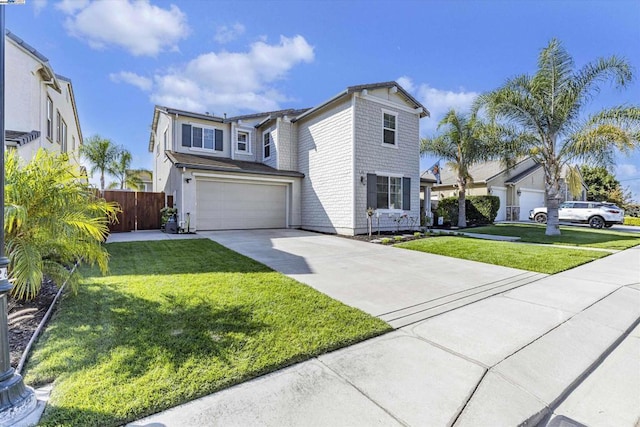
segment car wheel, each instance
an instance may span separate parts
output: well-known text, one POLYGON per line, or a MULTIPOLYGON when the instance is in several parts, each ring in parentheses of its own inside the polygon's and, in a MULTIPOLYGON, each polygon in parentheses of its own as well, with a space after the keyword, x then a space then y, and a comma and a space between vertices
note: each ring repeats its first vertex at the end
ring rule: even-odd
POLYGON ((535 222, 540 223, 546 223, 547 221, 547 215, 544 213, 537 213, 534 218, 535 222))
POLYGON ((590 227, 598 229, 602 229, 605 224, 605 223, 602 217, 598 216, 594 216, 589 219, 589 223, 590 227))

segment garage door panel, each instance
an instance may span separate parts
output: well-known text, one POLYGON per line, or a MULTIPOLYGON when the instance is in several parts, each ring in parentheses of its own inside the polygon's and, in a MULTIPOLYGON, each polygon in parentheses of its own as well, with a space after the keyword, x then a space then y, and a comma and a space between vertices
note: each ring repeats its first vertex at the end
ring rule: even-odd
POLYGON ((506 216, 507 194, 506 189, 494 188, 492 190, 493 195, 498 197, 500 201, 500 206, 497 213, 495 221, 502 221, 506 220, 506 216))
POLYGON ((519 219, 522 221, 527 221, 529 218, 529 211, 537 207, 541 207, 545 206, 544 201, 544 192, 527 190, 525 189, 520 189, 521 192, 519 201, 520 203, 520 215, 519 219))
POLYGON ((202 230, 231 229, 276 228, 286 228, 286 186, 278 184, 269 184, 238 182, 208 181, 200 180, 197 184, 197 214, 198 228, 202 230))

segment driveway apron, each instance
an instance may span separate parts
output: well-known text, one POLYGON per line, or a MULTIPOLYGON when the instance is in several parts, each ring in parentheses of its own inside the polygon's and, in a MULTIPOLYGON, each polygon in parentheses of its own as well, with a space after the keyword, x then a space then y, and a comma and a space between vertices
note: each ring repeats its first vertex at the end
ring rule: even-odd
MULTIPOLYGON (((511 282, 515 283, 525 277, 537 280, 541 276, 520 270, 369 243, 346 238, 298 230, 280 229, 269 230, 198 232, 200 236, 209 238, 239 253, 263 263, 348 305, 356 307, 370 314, 389 320, 389 313, 406 312, 407 308, 436 303, 456 295, 467 295, 475 290, 511 282)), ((478 293, 478 297, 464 303, 484 298, 486 294, 478 293)), ((423 319, 414 315, 410 323, 423 319)))

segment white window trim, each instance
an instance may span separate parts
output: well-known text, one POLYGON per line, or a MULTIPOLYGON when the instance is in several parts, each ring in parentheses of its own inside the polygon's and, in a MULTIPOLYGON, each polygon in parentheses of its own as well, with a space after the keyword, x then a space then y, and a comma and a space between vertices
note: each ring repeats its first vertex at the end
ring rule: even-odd
POLYGON ((207 126, 200 123, 194 122, 185 122, 183 123, 191 126, 191 145, 188 147, 186 147, 181 144, 182 148, 186 148, 191 151, 211 153, 220 153, 224 152, 224 129, 213 126, 207 126), (193 147, 193 128, 195 127, 201 128, 203 131, 203 147, 193 147), (206 129, 213 130, 214 134, 213 147, 212 149, 206 148, 204 146, 204 130, 206 129), (219 130, 223 132, 223 145, 222 150, 215 150, 215 130, 219 130))
POLYGON ((235 143, 234 146, 236 154, 248 155, 252 155, 251 143, 252 139, 253 131, 247 128, 241 128, 235 127, 234 138, 235 143), (247 149, 243 151, 238 148, 238 132, 247 133, 247 139, 246 143, 247 145, 247 149))
POLYGON ((46 138, 53 142, 54 136, 54 106, 53 101, 49 95, 47 95, 46 105, 47 123, 47 131, 46 138))
POLYGON ((396 111, 381 109, 382 129, 382 136, 383 136, 381 144, 383 146, 398 149, 398 130, 399 124, 398 119, 399 115, 396 111), (390 115, 395 117, 394 141, 394 144, 384 143, 384 132, 386 128, 384 126, 384 118, 385 114, 390 115))
MULTIPOLYGON (((403 189, 404 183, 404 175, 402 174, 383 172, 375 172, 377 178, 380 176, 390 178, 400 178, 400 188, 401 206, 405 205, 403 200, 404 194, 404 187, 403 189)), ((379 208, 375 210, 380 214, 401 214, 407 212, 401 208, 397 209, 385 208, 379 208)), ((389 190, 387 197, 390 198, 390 192, 389 190)), ((390 181, 387 185, 390 186, 390 181)), ((391 202, 388 199, 387 202, 391 202)))
POLYGON ((273 157, 273 153, 274 143, 272 133, 273 129, 269 129, 269 130, 263 132, 262 134, 261 143, 261 147, 263 160, 269 160, 273 157), (266 134, 271 134, 269 138, 269 156, 267 157, 264 156, 265 145, 264 144, 264 138, 266 134))

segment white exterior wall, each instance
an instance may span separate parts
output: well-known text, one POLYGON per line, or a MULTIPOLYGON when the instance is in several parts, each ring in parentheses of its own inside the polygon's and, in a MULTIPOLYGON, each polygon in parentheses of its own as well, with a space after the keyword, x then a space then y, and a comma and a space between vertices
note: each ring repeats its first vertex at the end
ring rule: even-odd
POLYGON ((171 195, 175 189, 170 180, 170 175, 173 165, 165 154, 164 139, 164 133, 167 129, 167 134, 169 149, 175 144, 173 137, 175 132, 174 122, 174 118, 163 112, 159 112, 159 117, 155 137, 155 144, 152 155, 153 157, 153 192, 164 192, 171 195))
POLYGON ((6 42, 6 82, 5 86, 6 94, 6 119, 5 129, 24 132, 36 130, 42 132, 40 137, 18 148, 18 154, 25 161, 29 161, 40 147, 58 153, 62 151, 62 144, 56 142, 57 129, 56 114, 58 110, 67 127, 67 152, 72 160, 78 163, 79 157, 79 148, 82 142, 82 137, 80 128, 74 108, 74 102, 71 83, 61 79, 57 79, 61 89, 60 93, 44 82, 38 70, 43 67, 43 63, 7 37, 6 42), (51 139, 47 138, 47 94, 53 102, 53 134, 51 139))
POLYGON ((272 126, 264 128, 260 128, 259 137, 259 148, 260 152, 259 157, 264 164, 269 166, 275 169, 278 169, 279 143, 278 145, 278 129, 275 123, 272 126), (270 157, 267 159, 264 158, 264 152, 263 148, 264 134, 268 132, 271 132, 272 141, 270 151, 270 157))
MULTIPOLYGON (((416 223, 419 227, 420 203, 420 188, 419 115, 415 113, 406 111, 408 105, 393 93, 386 97, 387 89, 370 94, 366 99, 356 95, 355 100, 355 164, 356 178, 354 183, 356 200, 354 207, 354 212, 356 227, 356 234, 368 233, 367 216, 367 174, 383 175, 386 173, 411 178, 411 198, 409 211, 391 212, 380 210, 380 230, 395 230, 397 225, 393 218, 397 217, 403 212, 409 216, 417 218, 416 223), (383 145, 383 110, 397 112, 397 147, 383 145), (397 103, 398 107, 391 106, 387 103, 383 104, 375 101, 379 93, 381 100, 387 98, 390 102, 397 103), (364 177, 364 185, 359 177, 364 177)), ((377 229, 377 220, 374 215, 373 227, 377 229)), ((408 223, 403 221, 401 228, 407 227, 408 223)))
POLYGON ((354 180, 353 165, 353 126, 351 100, 345 100, 311 116, 296 122, 298 146, 298 170, 305 175, 302 185, 302 228, 324 232, 347 234, 353 234, 353 184, 354 180))

